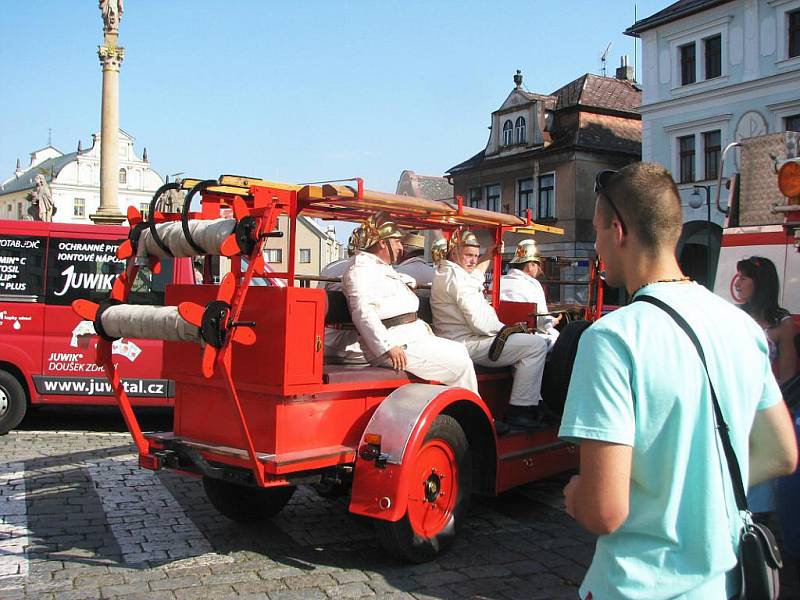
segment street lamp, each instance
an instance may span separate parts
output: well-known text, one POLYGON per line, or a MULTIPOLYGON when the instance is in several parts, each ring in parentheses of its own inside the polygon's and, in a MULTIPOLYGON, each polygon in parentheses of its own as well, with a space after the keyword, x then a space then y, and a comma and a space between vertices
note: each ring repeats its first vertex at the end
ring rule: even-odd
POLYGON ((711 215, 710 194, 711 186, 699 185, 694 185, 692 194, 689 199, 689 206, 694 209, 700 208, 704 203, 707 208, 707 260, 706 287, 713 292, 713 282, 711 279, 712 268, 711 247, 711 215), (705 193, 705 203, 700 197, 699 191, 702 189, 705 193))

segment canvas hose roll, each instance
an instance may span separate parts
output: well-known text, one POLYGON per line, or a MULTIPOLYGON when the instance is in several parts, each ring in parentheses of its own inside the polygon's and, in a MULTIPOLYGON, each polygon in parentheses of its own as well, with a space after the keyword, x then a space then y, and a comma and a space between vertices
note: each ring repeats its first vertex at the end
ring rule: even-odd
MULTIPOLYGON (((174 221, 154 225, 163 245, 168 248, 169 253, 160 246, 149 228, 142 229, 137 244, 137 257, 144 258, 151 256, 166 258, 170 256, 179 257, 191 257, 199 255, 198 251, 185 236, 181 221, 174 221)), ((188 226, 192 240, 199 246, 205 250, 207 255, 220 255, 220 247, 227 237, 233 233, 237 223, 236 219, 216 219, 214 220, 188 220, 188 226)))
POLYGON ((124 337, 128 338, 151 339, 170 341, 201 342, 201 337, 199 328, 183 319, 178 312, 178 308, 174 306, 166 306, 162 307, 119 304, 106 307, 100 315, 100 323, 105 337, 115 339, 124 337))

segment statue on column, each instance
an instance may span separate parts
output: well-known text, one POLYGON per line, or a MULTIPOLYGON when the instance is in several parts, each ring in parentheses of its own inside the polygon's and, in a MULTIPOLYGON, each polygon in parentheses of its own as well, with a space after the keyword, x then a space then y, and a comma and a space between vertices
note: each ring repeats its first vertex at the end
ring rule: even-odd
POLYGON ((117 33, 119 28, 119 24, 121 20, 123 12, 123 0, 99 0, 99 5, 104 23, 104 31, 108 33, 117 33))
POLYGON ((177 213, 182 211, 185 198, 183 192, 177 189, 169 189, 161 195, 160 199, 161 201, 161 212, 168 213, 177 213))
POLYGON ((34 179, 34 190, 27 194, 27 199, 32 203, 28 213, 36 220, 47 222, 52 222, 52 218, 54 213, 54 205, 50 188, 43 174, 37 174, 34 179))

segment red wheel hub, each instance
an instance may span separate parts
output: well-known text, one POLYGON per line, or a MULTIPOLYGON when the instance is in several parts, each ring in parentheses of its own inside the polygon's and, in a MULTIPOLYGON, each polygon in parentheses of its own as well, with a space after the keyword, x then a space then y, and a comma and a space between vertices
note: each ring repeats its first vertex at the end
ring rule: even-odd
POLYGON ((458 470, 456 457, 450 446, 441 439, 433 439, 426 442, 417 454, 411 467, 412 472, 408 503, 408 516, 412 528, 417 535, 427 538, 432 538, 442 531, 452 520, 458 493, 458 470))

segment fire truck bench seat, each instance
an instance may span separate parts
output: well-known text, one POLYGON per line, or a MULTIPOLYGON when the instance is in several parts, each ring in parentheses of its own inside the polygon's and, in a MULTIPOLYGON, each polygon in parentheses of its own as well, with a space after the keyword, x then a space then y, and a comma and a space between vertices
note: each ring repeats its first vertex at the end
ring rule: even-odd
POLYGON ((327 384, 347 383, 377 381, 389 381, 396 382, 400 385, 406 383, 423 381, 410 373, 403 371, 398 372, 393 369, 368 365, 325 365, 323 371, 323 382, 327 384))

